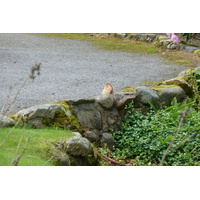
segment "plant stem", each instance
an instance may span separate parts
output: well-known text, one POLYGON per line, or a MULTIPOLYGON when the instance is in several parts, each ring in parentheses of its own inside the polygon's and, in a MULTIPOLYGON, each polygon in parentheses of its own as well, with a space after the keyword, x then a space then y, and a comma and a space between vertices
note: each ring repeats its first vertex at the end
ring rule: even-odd
POLYGON ((183 125, 184 119, 185 118, 181 118, 178 128, 175 134, 174 135, 174 136, 171 141, 164 155, 163 156, 159 165, 162 166, 163 166, 163 163, 166 157, 170 152, 170 150, 176 137, 179 133, 182 125, 183 125))

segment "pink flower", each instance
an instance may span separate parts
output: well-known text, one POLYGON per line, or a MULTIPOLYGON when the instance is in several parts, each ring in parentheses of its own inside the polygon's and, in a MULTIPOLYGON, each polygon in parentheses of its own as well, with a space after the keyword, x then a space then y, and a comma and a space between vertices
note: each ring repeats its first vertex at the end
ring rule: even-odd
POLYGON ((174 42, 172 43, 179 44, 181 42, 178 36, 173 33, 166 33, 169 38, 174 42))
POLYGON ((173 42, 173 43, 178 44, 181 42, 178 36, 173 33, 172 32, 171 39, 173 42))
POLYGON ((171 39, 171 37, 172 33, 166 33, 169 38, 171 39))

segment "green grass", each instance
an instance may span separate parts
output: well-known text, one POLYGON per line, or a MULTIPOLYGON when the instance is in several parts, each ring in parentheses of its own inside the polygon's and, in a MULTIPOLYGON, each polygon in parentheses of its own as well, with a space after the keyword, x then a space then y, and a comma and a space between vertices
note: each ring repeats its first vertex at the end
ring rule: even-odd
POLYGON ((90 35, 81 33, 40 33, 40 35, 51 37, 56 37, 65 39, 80 40, 92 41, 94 40, 90 35))
POLYGON ((52 142, 63 140, 66 140, 73 136, 74 136, 70 131, 64 130, 48 129, 50 128, 41 129, 19 128, 14 128, 13 130, 10 128, 2 128, 4 129, 0 129, 0 166, 7 166, 11 165, 12 160, 17 158, 22 152, 25 146, 27 138, 31 136, 27 144, 28 144, 26 149, 23 155, 18 164, 18 166, 42 166, 46 165, 51 166, 55 165, 50 161, 48 163, 49 158, 47 155, 47 151, 50 147, 52 142), (6 141, 2 144, 6 136, 11 130, 11 134, 7 137, 6 141), (18 148, 18 152, 17 154, 16 152, 17 148, 18 148), (18 146, 19 144, 20 143, 19 149, 18 146), (21 139, 21 143, 20 142, 21 139))
POLYGON ((145 54, 156 53, 158 52, 158 48, 154 45, 150 43, 142 42, 137 42, 133 40, 129 40, 127 39, 123 40, 118 38, 112 37, 92 37, 91 35, 82 33, 43 33, 39 35, 41 35, 51 37, 56 37, 66 39, 80 40, 91 41, 94 43, 91 43, 105 50, 120 51, 131 53, 136 53, 145 54))

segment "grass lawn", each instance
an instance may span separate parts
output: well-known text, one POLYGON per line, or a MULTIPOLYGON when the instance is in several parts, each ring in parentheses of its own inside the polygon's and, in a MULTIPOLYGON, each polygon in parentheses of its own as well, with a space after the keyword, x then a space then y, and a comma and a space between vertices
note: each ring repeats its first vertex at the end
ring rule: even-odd
POLYGON ((52 142, 63 140, 66 140, 75 135, 70 132, 72 131, 64 130, 59 130, 47 128, 43 129, 18 128, 4 128, 0 130, 0 166, 11 166, 12 160, 17 158, 22 152, 26 144, 27 139, 30 138, 28 141, 27 146, 23 155, 18 164, 18 166, 45 166, 43 165, 51 166, 55 165, 51 161, 47 162, 50 158, 47 155, 47 151, 51 145, 51 141, 52 142), (6 136, 8 138, 5 140, 6 136))

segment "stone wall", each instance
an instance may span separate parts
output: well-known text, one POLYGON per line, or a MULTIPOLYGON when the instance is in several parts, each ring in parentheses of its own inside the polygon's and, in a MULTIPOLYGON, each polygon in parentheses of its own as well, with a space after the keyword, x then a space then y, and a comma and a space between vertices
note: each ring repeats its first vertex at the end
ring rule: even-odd
POLYGON ((178 102, 183 102, 187 97, 192 95, 193 87, 189 85, 188 81, 190 76, 193 72, 189 71, 182 72, 175 78, 167 80, 150 87, 142 86, 137 86, 130 88, 126 91, 113 94, 106 94, 88 98, 63 100, 57 103, 38 105, 22 110, 14 114, 7 116, 0 116, 0 127, 6 127, 13 126, 17 123, 26 123, 36 128, 41 128, 44 126, 51 126, 69 129, 76 131, 77 132, 73 132, 75 136, 63 143, 61 142, 56 143, 50 151, 53 157, 53 160, 56 165, 101 165, 101 157, 95 149, 97 147, 106 147, 112 150, 114 143, 114 139, 110 132, 117 131, 119 127, 119 122, 125 117, 127 110, 124 108, 132 101, 135 108, 137 109, 141 108, 144 109, 150 106, 150 103, 158 108, 162 106, 169 106, 175 96, 178 102))
POLYGON ((0 125, 3 127, 13 125, 13 122, 19 121, 22 123, 26 122, 36 128, 40 128, 43 126, 57 126, 61 128, 68 128, 83 133, 86 131, 93 131, 100 135, 105 132, 115 131, 118 130, 118 124, 125 115, 126 113, 125 106, 133 100, 135 108, 144 108, 149 106, 149 102, 158 107, 165 105, 168 107, 175 96, 180 103, 188 96, 192 96, 192 88, 187 81, 188 77, 191 72, 188 71, 180 73, 177 77, 163 82, 150 87, 142 86, 136 86, 128 89, 123 92, 113 94, 101 95, 88 98, 78 99, 70 99, 61 101, 56 103, 40 105, 21 110, 19 112, 3 118, 2 117, 0 125))

